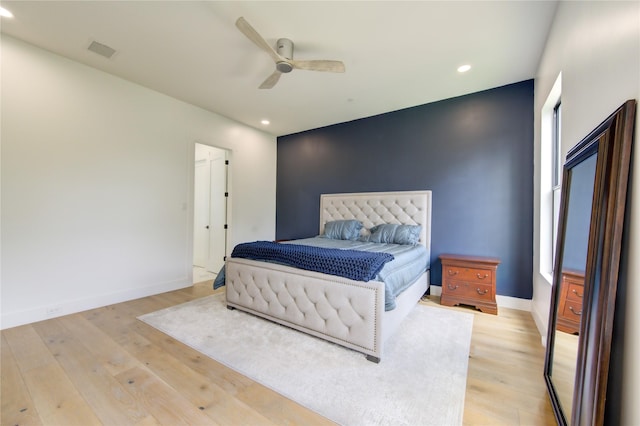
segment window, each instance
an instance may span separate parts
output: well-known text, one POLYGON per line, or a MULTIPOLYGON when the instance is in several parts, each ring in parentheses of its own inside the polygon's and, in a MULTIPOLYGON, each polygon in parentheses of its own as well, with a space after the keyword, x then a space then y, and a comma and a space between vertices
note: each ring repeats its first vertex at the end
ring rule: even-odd
POLYGON ((539 160, 540 168, 539 247, 539 270, 549 283, 552 284, 553 267, 555 256, 556 242, 560 204, 560 196, 562 180, 562 161, 561 134, 562 108, 560 99, 561 91, 561 73, 557 78, 541 110, 540 137, 540 156, 539 160))

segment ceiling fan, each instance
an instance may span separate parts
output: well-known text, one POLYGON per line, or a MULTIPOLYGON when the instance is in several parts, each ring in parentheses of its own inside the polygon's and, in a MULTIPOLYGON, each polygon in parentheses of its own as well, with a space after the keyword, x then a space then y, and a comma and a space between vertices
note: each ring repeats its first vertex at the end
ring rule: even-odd
POLYGON ((236 22, 237 28, 249 39, 260 48, 267 52, 274 61, 276 65, 276 70, 258 87, 261 89, 270 89, 278 82, 282 73, 288 73, 295 69, 315 71, 334 72, 340 73, 345 71, 345 66, 341 61, 327 60, 293 60, 293 53, 294 44, 291 40, 284 38, 278 39, 276 45, 277 50, 270 46, 260 34, 241 16, 236 22))

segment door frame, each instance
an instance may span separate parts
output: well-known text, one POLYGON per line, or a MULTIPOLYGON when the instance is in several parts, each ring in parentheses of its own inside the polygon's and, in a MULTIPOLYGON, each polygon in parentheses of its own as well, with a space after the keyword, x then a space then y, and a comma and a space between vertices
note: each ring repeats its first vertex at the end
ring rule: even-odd
POLYGON ((232 240, 232 234, 233 230, 232 221, 233 190, 232 173, 232 164, 233 150, 213 144, 204 142, 200 140, 196 140, 189 145, 188 162, 188 170, 189 174, 188 183, 188 201, 184 204, 188 206, 188 239, 187 237, 189 263, 188 268, 188 274, 190 281, 193 281, 193 272, 195 223, 194 219, 195 207, 194 199, 195 195, 195 151, 196 143, 225 151, 225 155, 227 164, 226 171, 226 191, 228 195, 226 198, 226 223, 227 227, 225 235, 225 257, 229 255, 230 251, 229 245, 232 240))

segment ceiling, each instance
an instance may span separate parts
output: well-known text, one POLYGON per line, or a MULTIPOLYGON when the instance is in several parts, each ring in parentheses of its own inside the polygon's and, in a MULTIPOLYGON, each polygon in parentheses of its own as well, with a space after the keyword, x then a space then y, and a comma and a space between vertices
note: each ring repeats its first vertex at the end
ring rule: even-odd
POLYGON ((534 78, 556 7, 556 1, 329 1, 6 1, 0 4, 13 13, 14 18, 2 18, 2 32, 77 61, 277 136, 284 135, 397 110, 534 78), (272 45, 280 38, 290 38, 295 44, 294 59, 329 59, 345 62, 345 74, 299 70, 284 75, 273 89, 261 91, 258 87, 275 69, 272 59, 244 36, 234 25, 241 15, 272 45), (110 60, 87 49, 93 40, 116 49, 110 60), (462 64, 470 64, 472 69, 462 75, 455 70, 462 64), (263 118, 272 121, 267 127, 260 124, 263 118))

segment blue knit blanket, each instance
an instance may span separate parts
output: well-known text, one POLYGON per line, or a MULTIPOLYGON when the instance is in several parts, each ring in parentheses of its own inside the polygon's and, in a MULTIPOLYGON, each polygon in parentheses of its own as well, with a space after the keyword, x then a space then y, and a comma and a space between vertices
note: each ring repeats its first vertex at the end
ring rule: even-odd
POLYGON ((283 244, 267 241, 258 241, 249 243, 243 243, 236 246, 233 251, 231 257, 250 259, 282 264, 302 269, 344 277, 354 280, 367 282, 374 279, 386 263, 394 259, 393 255, 386 253, 381 253, 317 247, 313 246, 290 244, 283 244))

